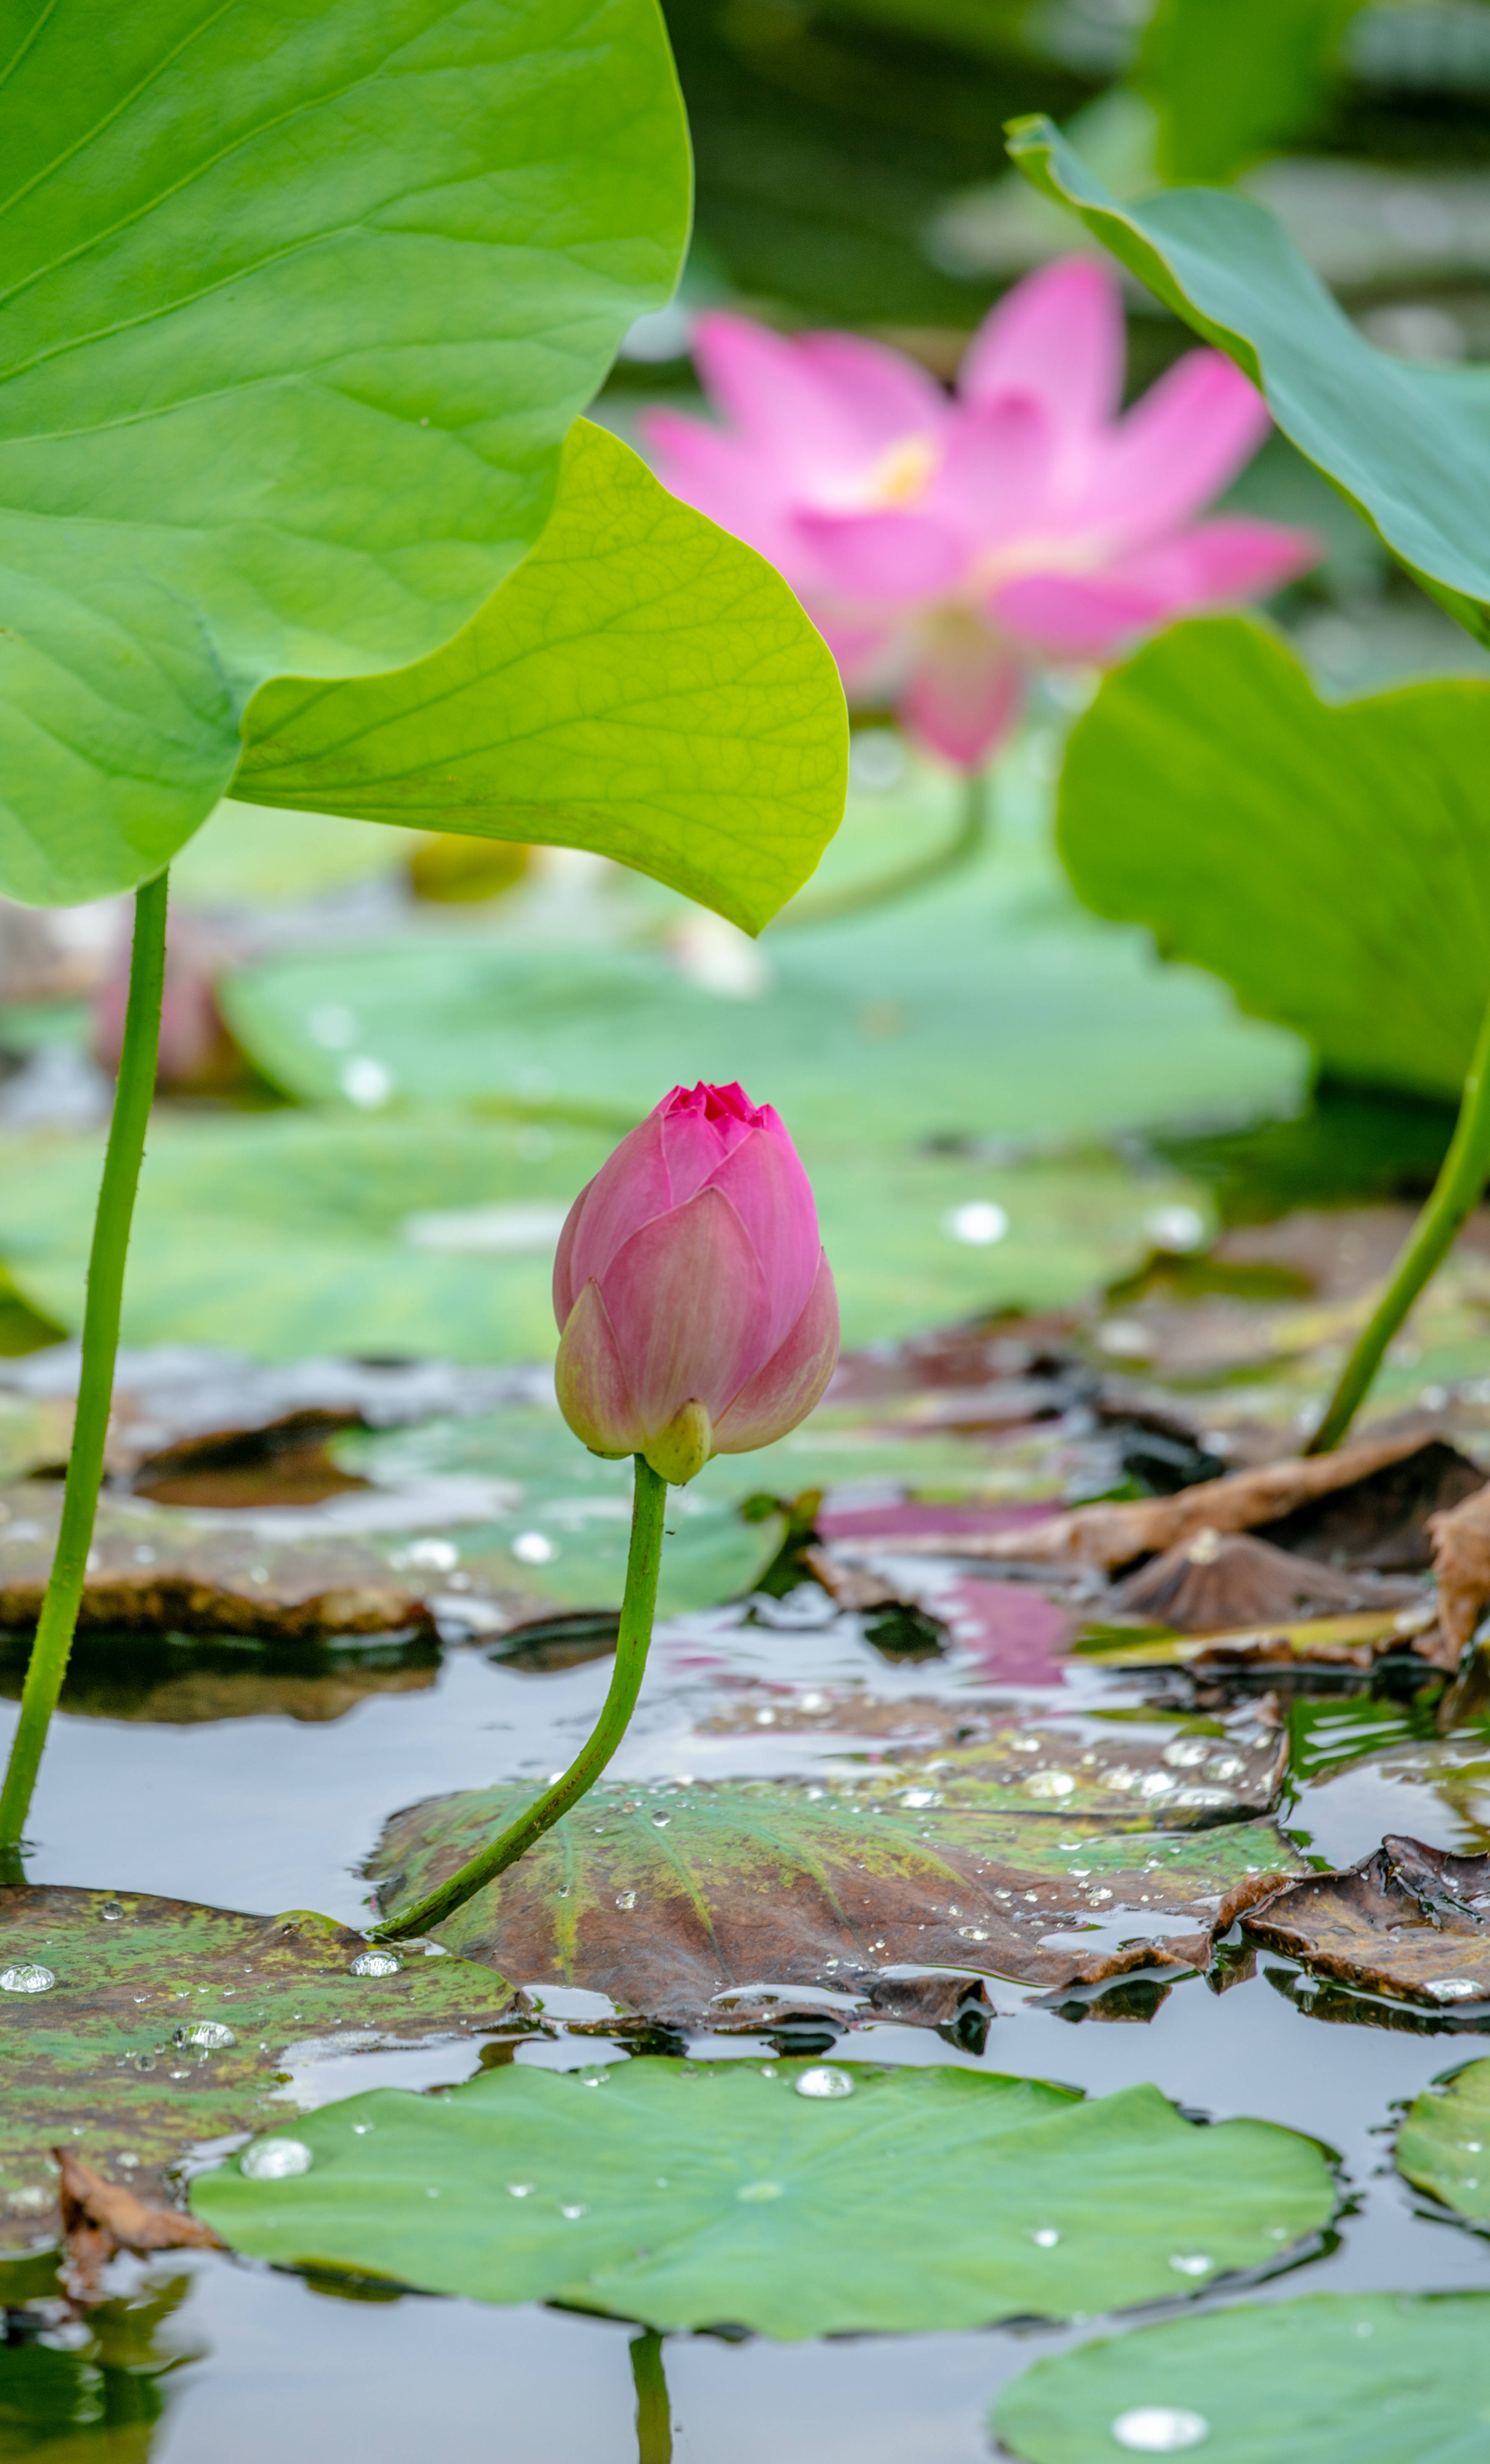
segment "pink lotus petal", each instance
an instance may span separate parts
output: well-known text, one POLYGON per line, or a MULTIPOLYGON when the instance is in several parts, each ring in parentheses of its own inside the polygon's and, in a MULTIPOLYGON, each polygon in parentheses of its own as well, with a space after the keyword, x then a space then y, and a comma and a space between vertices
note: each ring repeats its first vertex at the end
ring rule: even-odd
POLYGON ((1161 377, 1101 449, 1094 475, 1079 505, 1082 525, 1102 531, 1119 551, 1140 546, 1174 529, 1223 488, 1253 454, 1271 424, 1265 402, 1238 367, 1219 351, 1192 352, 1161 377))
POLYGON ((712 311, 695 319, 692 341, 693 358, 705 388, 748 438, 769 450, 782 473, 799 485, 841 486, 844 474, 867 464, 874 457, 856 421, 847 414, 836 386, 818 375, 796 342, 744 318, 712 311))
POLYGON ((1012 397, 964 407, 949 427, 943 459, 929 491, 927 510, 973 547, 985 548, 1025 531, 1063 527, 1060 516, 1051 520, 1044 511, 1060 440, 1046 406, 1028 397, 1012 397))
POLYGON ((640 1452, 646 1437, 630 1393, 615 1333, 597 1285, 591 1281, 582 1287, 564 1326, 556 1365, 556 1390, 564 1418, 577 1436, 595 1452, 615 1456, 640 1452))
POLYGON ((935 436, 949 418, 950 406, 943 390, 924 369, 902 354, 845 333, 824 332, 798 336, 795 346, 800 360, 836 397, 842 408, 875 455, 914 435, 935 436))
POLYGON ((994 612, 1007 630, 1054 657, 1103 660, 1113 657, 1141 630, 1171 616, 1276 588, 1316 558, 1319 544, 1306 533, 1238 517, 1199 525, 1178 539, 1147 550, 1090 576, 1036 575, 1009 584, 994 594, 994 612))
POLYGON ((690 1089, 677 1088, 656 1108, 671 1205, 683 1204, 717 1175, 729 1158, 764 1130, 780 1127, 778 1117, 768 1107, 758 1112, 736 1084, 722 1088, 701 1085, 690 1089))
MULTIPOLYGON (((603 1277, 620 1247, 646 1221, 667 1212, 672 1201, 659 1107, 621 1141, 571 1210, 560 1243, 570 1290, 575 1295, 589 1281, 603 1277)), ((559 1298, 558 1263, 556 1259, 556 1309, 559 1298)))
POLYGON ((785 570, 797 550, 788 517, 792 501, 784 475, 759 449, 703 422, 664 407, 646 412, 638 425, 652 453, 658 477, 670 492, 785 570))
POLYGON ((806 513, 796 516, 792 529, 812 557, 819 585, 846 599, 876 602, 885 606, 915 605, 955 588, 968 563, 965 546, 944 526, 918 513, 887 511, 859 514, 806 513))
POLYGON ((766 1283, 744 1223, 727 1198, 708 1186, 684 1205, 645 1225, 615 1254, 601 1287, 636 1408, 649 1439, 663 1431, 685 1403, 697 1398, 714 1419, 769 1355, 769 1299, 766 1283))
POLYGON ((1012 728, 1023 699, 1025 674, 1003 644, 973 616, 951 610, 924 625, 910 682, 901 704, 901 718, 926 747, 966 771, 977 770, 1012 728))
POLYGON ((576 1288, 572 1268, 572 1255, 580 1220, 594 1184, 593 1178, 579 1194, 571 1206, 560 1233, 555 1255, 552 1290, 556 1320, 561 1334, 574 1305, 576 1288))
POLYGON ((825 1255, 820 1251, 817 1267, 804 1307, 777 1350, 758 1372, 736 1394, 713 1424, 716 1452, 743 1453, 769 1443, 795 1428, 821 1399, 830 1380, 839 1353, 839 1314, 834 1283, 825 1255))
POLYGON ((771 1262, 768 1324, 764 1346, 768 1356, 782 1342, 805 1306, 822 1258, 815 1201, 809 1178, 776 1114, 765 1107, 769 1118, 714 1171, 711 1185, 729 1199, 746 1228, 756 1259, 771 1262))
POLYGON ((1115 277, 1102 261, 1083 256, 1063 259, 1019 283, 990 314, 971 342, 958 377, 959 395, 966 403, 990 403, 1010 394, 1039 399, 1066 434, 1088 429, 1112 417, 1121 399, 1126 341, 1120 291, 1115 277))

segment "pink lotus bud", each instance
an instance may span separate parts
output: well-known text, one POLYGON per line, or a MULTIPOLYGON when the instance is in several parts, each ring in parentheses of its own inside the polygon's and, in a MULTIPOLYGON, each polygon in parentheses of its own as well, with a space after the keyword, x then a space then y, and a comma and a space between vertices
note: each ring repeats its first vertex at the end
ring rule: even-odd
POLYGON ((560 1237, 555 1265, 554 1303, 561 1336, 556 1374, 559 1399, 571 1429, 598 1455, 642 1454, 660 1476, 681 1485, 716 1452, 749 1452, 795 1428, 822 1397, 838 1357, 839 1322, 833 1279, 821 1244, 812 1188, 776 1111, 754 1107, 738 1086, 674 1089, 620 1146, 574 1203, 560 1237))

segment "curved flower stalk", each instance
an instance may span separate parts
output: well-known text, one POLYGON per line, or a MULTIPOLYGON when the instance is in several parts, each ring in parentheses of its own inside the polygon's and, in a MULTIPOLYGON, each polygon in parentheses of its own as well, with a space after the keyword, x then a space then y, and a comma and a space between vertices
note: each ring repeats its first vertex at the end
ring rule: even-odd
POLYGON ((624 1602, 612 1680, 597 1727, 575 1762, 520 1818, 448 1880, 378 1929, 378 1939, 426 1932, 518 1859, 593 1786, 621 1743, 639 1692, 651 1634, 668 1485, 686 1485, 716 1452, 750 1452, 790 1432, 821 1400, 839 1355, 839 1319, 834 1281, 822 1246, 811 1183, 775 1110, 753 1105, 741 1088, 676 1088, 623 1142, 575 1201, 559 1241, 554 1278, 555 1311, 561 1334, 555 1382, 565 1420, 593 1453, 635 1457, 635 1500, 624 1602))
POLYGON ((1190 352, 1120 418, 1126 343, 1118 282, 1103 264, 1074 256, 1034 275, 1011 290, 972 339, 952 398, 912 361, 846 333, 781 336, 740 317, 712 312, 695 324, 694 356, 706 390, 728 423, 720 428, 662 407, 648 413, 645 429, 666 486, 776 562, 829 642, 851 698, 892 704, 914 739, 965 773, 977 773, 1016 724, 1033 673, 1051 663, 1107 663, 1169 617, 1274 590, 1318 556, 1310 534, 1246 517, 1195 518, 1252 455, 1270 423, 1261 396, 1219 351, 1190 352))

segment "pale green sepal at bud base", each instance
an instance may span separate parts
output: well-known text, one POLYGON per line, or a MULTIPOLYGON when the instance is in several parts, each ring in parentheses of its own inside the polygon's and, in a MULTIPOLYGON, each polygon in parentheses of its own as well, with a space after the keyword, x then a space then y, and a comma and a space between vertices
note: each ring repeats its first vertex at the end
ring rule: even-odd
POLYGON ((704 1405, 694 1398, 685 1403, 665 1429, 643 1449, 646 1462, 659 1476, 672 1485, 685 1485, 702 1469, 714 1451, 712 1419, 704 1405))

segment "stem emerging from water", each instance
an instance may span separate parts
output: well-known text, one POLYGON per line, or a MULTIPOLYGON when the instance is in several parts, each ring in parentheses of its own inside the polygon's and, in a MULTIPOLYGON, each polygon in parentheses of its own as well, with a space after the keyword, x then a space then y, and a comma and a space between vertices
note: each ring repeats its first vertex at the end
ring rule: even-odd
POLYGON ((1465 1082, 1455 1133, 1436 1181, 1399 1257, 1389 1285, 1352 1349, 1319 1425, 1304 1451, 1311 1455, 1331 1450, 1340 1442, 1369 1388, 1387 1348, 1417 1296, 1441 1261, 1478 1201, 1490 1171, 1490 1008, 1487 1004, 1465 1082))
POLYGON ((986 768, 963 776, 960 824, 954 836, 942 847, 894 871, 820 897, 796 900, 775 922, 775 930, 799 929, 840 920, 896 901, 963 869, 982 851, 990 832, 991 773, 986 768))
POLYGON ((647 2330, 632 2340, 630 2349, 637 2400, 638 2464, 671 2464, 673 2452, 669 2399, 664 2369, 662 2338, 656 2330, 647 2330))
POLYGON ((55 1554, 33 1645, 18 1724, 0 1798, 0 1868, 6 1880, 21 1881, 20 1842, 51 1720, 63 1682, 82 1595, 98 1499, 111 1400, 127 1246, 155 1081, 164 965, 167 875, 164 872, 137 891, 129 992, 113 1112, 90 1255, 77 1411, 55 1554))
POLYGON ((635 1493, 624 1601, 610 1687, 595 1729, 574 1763, 519 1818, 443 1883, 373 1931, 372 1940, 393 1940, 423 1933, 450 1915, 487 1882, 513 1864, 587 1792, 611 1759, 624 1735, 638 1696, 650 1640, 660 1561, 667 1485, 640 1455, 635 1458, 635 1493))

